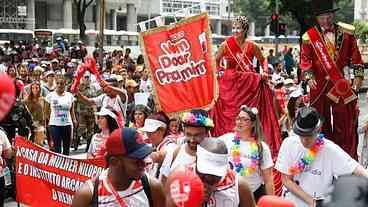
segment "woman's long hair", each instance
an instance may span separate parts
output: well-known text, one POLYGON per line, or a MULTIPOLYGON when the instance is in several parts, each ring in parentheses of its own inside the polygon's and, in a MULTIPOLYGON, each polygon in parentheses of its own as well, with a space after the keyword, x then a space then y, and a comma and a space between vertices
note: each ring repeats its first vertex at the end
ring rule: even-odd
POLYGON ((264 135, 261 123, 258 116, 258 109, 256 114, 254 110, 255 109, 257 108, 252 107, 242 106, 240 109, 240 113, 242 111, 247 113, 249 116, 251 120, 254 125, 252 129, 252 133, 257 143, 258 150, 259 156, 259 164, 260 166, 263 162, 263 147, 262 142, 264 139, 264 135))
POLYGON ((37 81, 33 83, 30 86, 30 93, 28 97, 27 98, 28 101, 33 102, 37 102, 41 96, 41 86, 40 82, 37 81), (34 85, 38 85, 39 86, 39 90, 38 94, 34 94, 32 88, 34 85))
MULTIPOLYGON (((178 131, 179 133, 183 132, 183 127, 181 121, 179 117, 174 117, 170 119, 169 122, 168 128, 171 126, 169 126, 171 122, 177 122, 178 124, 178 131)), ((170 134, 170 131, 169 132, 170 134)))
MULTIPOLYGON (((112 117, 108 115, 103 116, 107 119, 107 123, 109 131, 109 134, 111 134, 114 130, 119 128, 117 120, 116 120, 112 117)), ((115 110, 110 107, 107 107, 107 109, 114 113, 117 117, 118 115, 118 114, 115 110)))
MULTIPOLYGON (((299 98, 301 98, 301 96, 297 97, 290 97, 288 102, 287 105, 288 114, 288 118, 291 124, 294 122, 295 117, 297 109, 296 103, 299 98)), ((303 107, 304 105, 304 103, 302 103, 297 107, 303 107)))
POLYGON ((137 105, 134 108, 134 109, 131 114, 131 122, 135 124, 136 121, 134 115, 136 111, 140 111, 144 113, 144 120, 149 116, 150 112, 150 111, 147 106, 143 105, 139 105, 141 104, 137 105))

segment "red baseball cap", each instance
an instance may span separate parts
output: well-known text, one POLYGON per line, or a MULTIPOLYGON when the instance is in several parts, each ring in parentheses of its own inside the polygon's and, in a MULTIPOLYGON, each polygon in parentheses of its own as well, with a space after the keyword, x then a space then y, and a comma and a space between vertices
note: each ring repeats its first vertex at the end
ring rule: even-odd
POLYGON ((113 131, 107 139, 105 144, 106 148, 106 153, 111 156, 122 155, 135 159, 143 159, 152 153, 152 147, 144 142, 143 135, 133 128, 120 128, 113 131))

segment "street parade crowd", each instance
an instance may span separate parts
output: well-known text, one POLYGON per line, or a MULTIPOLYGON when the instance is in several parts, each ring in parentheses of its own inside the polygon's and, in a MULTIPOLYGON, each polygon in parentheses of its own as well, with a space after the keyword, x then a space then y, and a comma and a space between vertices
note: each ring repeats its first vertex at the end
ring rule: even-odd
POLYGON ((300 51, 285 47, 278 55, 272 50, 266 51, 246 37, 249 27, 247 17, 240 16, 233 20, 232 35, 223 42, 216 53, 217 76, 219 88, 218 100, 210 110, 195 109, 178 114, 165 114, 157 104, 153 80, 143 56, 131 57, 129 47, 111 52, 103 52, 103 62, 98 61, 93 70, 93 63, 100 58, 97 48, 90 57, 83 42, 69 43, 60 38, 53 50, 47 51, 36 42, 7 42, 0 50, 0 76, 10 78, 16 89, 16 100, 9 112, 0 117, 0 206, 4 206, 4 200, 15 195, 14 141, 16 136, 21 136, 37 145, 67 156, 73 151, 85 147, 86 159, 104 159, 107 167, 100 174, 85 182, 75 194, 71 206, 76 207, 92 206, 155 207, 169 206, 214 207, 290 206, 301 207, 330 206, 368 206, 368 172, 363 166, 361 154, 358 150, 358 133, 364 133, 368 128, 368 124, 358 129, 359 107, 357 103, 359 90, 364 78, 364 66, 352 25, 334 22, 335 12, 339 9, 334 7, 332 1, 313 1, 317 24, 302 35, 300 51), (82 74, 79 69, 84 64, 90 70, 82 74), (77 79, 79 85, 74 84, 77 79))

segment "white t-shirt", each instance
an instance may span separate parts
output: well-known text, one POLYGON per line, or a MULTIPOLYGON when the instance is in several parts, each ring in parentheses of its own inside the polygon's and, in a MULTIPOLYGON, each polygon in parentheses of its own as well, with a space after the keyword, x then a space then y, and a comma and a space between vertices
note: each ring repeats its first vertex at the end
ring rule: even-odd
POLYGON ((11 147, 11 145, 6 134, 3 130, 0 130, 0 177, 3 177, 3 170, 5 166, 5 163, 1 155, 2 155, 4 151, 10 149, 11 147))
POLYGON ((272 75, 272 79, 271 80, 274 85, 276 82, 277 81, 280 79, 283 81, 282 76, 280 74, 282 73, 278 73, 274 72, 272 75))
POLYGON ((168 147, 167 152, 161 167, 160 170, 161 175, 168 177, 171 171, 176 168, 180 166, 185 166, 191 164, 195 162, 195 156, 190 155, 185 151, 186 144, 180 146, 180 149, 174 161, 173 162, 173 158, 175 151, 178 148, 169 148, 168 147))
POLYGON ((152 81, 149 79, 146 80, 146 81, 142 79, 140 82, 140 84, 139 91, 143 92, 148 93, 152 92, 153 87, 152 85, 152 81))
MULTIPOLYGON (((253 174, 246 177, 244 177, 249 185, 252 191, 253 192, 254 192, 264 183, 261 174, 261 170, 264 170, 273 167, 273 164, 272 157, 270 149, 266 143, 262 142, 263 152, 263 161, 261 164, 261 168, 260 170, 258 165, 257 169, 257 173, 253 173, 253 174)), ((240 140, 240 144, 241 162, 244 166, 249 166, 251 162, 251 158, 250 147, 251 142, 247 141, 240 140)), ((227 133, 218 138, 226 143, 230 158, 229 160, 231 161, 231 149, 233 145, 233 141, 235 134, 233 133, 227 133)))
MULTIPOLYGON (((105 94, 102 94, 97 97, 91 99, 95 102, 95 103, 98 108, 107 107, 113 108, 115 111, 119 113, 119 112, 123 114, 125 118, 126 107, 119 96, 117 95, 116 97, 112 98, 105 94)), ((126 98, 127 100, 127 97, 126 98)))
MULTIPOLYGON (((239 176, 233 171, 229 169, 226 174, 222 179, 216 186, 216 188, 207 201, 203 206, 210 207, 238 207, 240 203, 239 186, 239 176)), ((195 164, 191 164, 191 165, 185 167, 193 172, 195 172, 196 165, 195 164)))
POLYGON ((93 135, 91 139, 91 142, 88 149, 88 154, 92 155, 94 157, 99 154, 96 152, 99 152, 102 148, 105 141, 109 135, 105 135, 101 133, 97 133, 93 135))
MULTIPOLYGON (((325 139, 325 143, 320 150, 312 164, 305 169, 304 172, 294 176, 293 180, 309 195, 316 198, 326 198, 329 191, 329 188, 332 183, 334 177, 348 174, 352 174, 355 169, 359 164, 338 146, 329 140, 325 139)), ((280 149, 275 167, 281 173, 289 175, 288 169, 291 166, 302 158, 308 150, 301 143, 299 136, 293 136, 287 138, 284 140, 280 149)), ((283 195, 286 199, 290 200, 298 207, 309 207, 306 203, 290 192, 284 187, 283 195)))
MULTIPOLYGON (((169 138, 170 139, 165 138, 156 148, 157 151, 166 152, 170 150, 170 148, 172 152, 174 150, 178 147, 174 141, 169 138)), ((146 172, 152 177, 157 177, 160 181, 161 179, 161 175, 159 167, 160 167, 158 163, 148 162, 149 163, 146 168, 146 172)))
POLYGON ((51 112, 49 125, 60 126, 62 126, 73 125, 71 117, 70 110, 75 99, 73 95, 72 94, 68 92, 64 92, 64 96, 59 96, 55 91, 50 93, 46 96, 46 101, 50 104, 51 112))
POLYGON ((3 64, 0 64, 0 73, 6 73, 7 72, 7 68, 8 68, 5 64, 1 63, 3 64))

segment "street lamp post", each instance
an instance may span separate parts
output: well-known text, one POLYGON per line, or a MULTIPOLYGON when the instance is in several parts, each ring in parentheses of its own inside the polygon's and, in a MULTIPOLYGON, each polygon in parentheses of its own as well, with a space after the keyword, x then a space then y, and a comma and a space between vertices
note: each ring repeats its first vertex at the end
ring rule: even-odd
MULTIPOLYGON (((279 35, 275 34, 275 53, 277 57, 278 53, 278 47, 279 45, 278 36, 279 35)), ((279 7, 278 0, 275 0, 275 11, 276 15, 279 15, 279 7)), ((279 19, 278 19, 276 27, 277 29, 275 30, 278 30, 279 24, 278 26, 279 22, 279 19)))
POLYGON ((100 23, 99 32, 99 56, 98 61, 100 65, 101 68, 103 68, 103 60, 104 56, 103 51, 104 41, 104 37, 105 19, 105 0, 100 0, 100 14, 99 19, 100 23))

